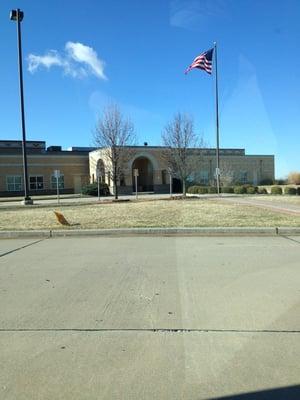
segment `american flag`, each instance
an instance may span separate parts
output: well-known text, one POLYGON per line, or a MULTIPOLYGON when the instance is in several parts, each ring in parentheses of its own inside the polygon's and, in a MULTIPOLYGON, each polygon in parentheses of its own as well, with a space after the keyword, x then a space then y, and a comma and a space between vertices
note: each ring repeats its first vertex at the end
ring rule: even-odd
POLYGON ((190 71, 195 68, 204 70, 211 75, 212 71, 212 61, 214 48, 213 48, 209 50, 200 54, 200 55, 196 57, 190 66, 186 69, 185 74, 186 74, 190 71))

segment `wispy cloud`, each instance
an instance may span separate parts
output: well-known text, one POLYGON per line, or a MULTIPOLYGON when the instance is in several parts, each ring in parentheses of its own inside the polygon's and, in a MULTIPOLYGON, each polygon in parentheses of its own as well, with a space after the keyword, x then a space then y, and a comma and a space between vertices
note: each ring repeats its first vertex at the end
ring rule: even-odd
POLYGON ((170 5, 170 25, 176 27, 187 29, 196 30, 200 30, 206 28, 208 23, 211 22, 211 18, 222 17, 226 16, 224 0, 171 0, 170 5))
POLYGON ((100 79, 106 80, 107 78, 104 72, 105 62, 98 57, 96 52, 93 48, 78 42, 72 42, 70 41, 66 43, 64 50, 61 54, 56 50, 51 50, 42 55, 29 54, 28 59, 28 69, 31 73, 35 73, 38 69, 43 68, 49 69, 53 67, 61 67, 65 75, 71 76, 75 78, 82 78, 92 74, 93 75, 100 79))

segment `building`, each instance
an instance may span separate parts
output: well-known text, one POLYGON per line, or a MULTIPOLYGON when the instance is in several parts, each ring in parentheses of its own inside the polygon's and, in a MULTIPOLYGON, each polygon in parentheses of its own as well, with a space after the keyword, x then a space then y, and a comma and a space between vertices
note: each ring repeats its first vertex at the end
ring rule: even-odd
MULTIPOLYGON (((60 193, 80 193, 83 185, 89 182, 89 152, 93 148, 72 148, 69 150, 62 150, 60 146, 51 146, 47 148, 45 141, 27 141, 27 155, 29 190, 31 195, 56 193, 57 184, 54 175, 54 170, 59 170, 61 174, 59 180, 60 193)), ((2 140, 0 142, 0 196, 10 196, 23 195, 23 172, 22 141, 2 140)))
MULTIPOLYGON (((143 146, 134 146, 130 147, 132 155, 124 169, 124 173, 119 181, 119 193, 129 194, 135 191, 134 170, 136 169, 140 172, 137 179, 138 191, 145 192, 165 193, 169 191, 170 178, 166 164, 162 155, 165 148, 160 146, 149 146, 146 144, 143 146)), ((221 184, 225 185, 225 182, 243 184, 250 183, 256 185, 265 180, 274 180, 274 155, 245 155, 245 149, 220 149, 221 184)), ((205 149, 189 149, 190 154, 199 157, 198 170, 193 173, 189 180, 205 185, 215 185, 216 150, 212 148, 205 149)), ((106 151, 101 149, 97 149, 89 153, 89 163, 91 182, 95 181, 97 175, 96 170, 99 169, 101 176, 101 181, 108 183, 111 192, 113 192, 113 184, 111 178, 111 167, 107 159, 105 159, 106 151)), ((181 191, 181 183, 178 178, 173 177, 173 188, 177 191, 181 191)))
MULTIPOLYGON (((27 141, 28 174, 30 195, 43 194, 56 194, 56 179, 54 175, 55 169, 60 171, 59 185, 61 193, 80 193, 83 185, 96 181, 97 169, 100 169, 100 180, 107 183, 113 194, 113 185, 110 172, 111 168, 103 150, 89 147, 72 147, 65 151, 59 146, 46 147, 45 141, 27 141)), ((165 193, 169 191, 170 180, 167 168, 162 155, 164 148, 159 146, 145 146, 131 146, 131 159, 126 164, 124 171, 119 181, 119 193, 129 194, 135 191, 133 172, 136 168, 139 172, 138 181, 138 191, 145 192, 165 193)), ((274 180, 274 155, 246 155, 244 149, 220 149, 221 183, 230 176, 234 182, 258 184, 263 180, 274 180)), ((0 196, 10 196, 23 195, 23 174, 22 141, 2 140, 0 144, 0 196)), ((214 184, 214 173, 216 164, 215 149, 190 149, 191 154, 199 155, 199 168, 190 179, 203 185, 214 184)), ((181 183, 178 178, 172 177, 174 191, 180 191, 181 183)))

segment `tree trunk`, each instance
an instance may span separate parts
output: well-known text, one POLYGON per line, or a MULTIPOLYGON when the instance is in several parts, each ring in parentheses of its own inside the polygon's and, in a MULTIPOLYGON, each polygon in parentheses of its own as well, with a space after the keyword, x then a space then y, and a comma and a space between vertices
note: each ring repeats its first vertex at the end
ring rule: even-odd
POLYGON ((117 201, 118 197, 118 191, 117 182, 117 178, 118 177, 114 176, 114 196, 117 201))

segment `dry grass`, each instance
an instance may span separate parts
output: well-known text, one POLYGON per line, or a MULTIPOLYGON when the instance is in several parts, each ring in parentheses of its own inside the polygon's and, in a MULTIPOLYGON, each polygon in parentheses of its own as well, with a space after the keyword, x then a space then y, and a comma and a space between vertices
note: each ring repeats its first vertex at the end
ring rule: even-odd
POLYGON ((296 195, 260 195, 258 196, 248 196, 244 198, 248 199, 246 198, 257 200, 262 200, 277 203, 288 203, 298 205, 300 206, 300 196, 296 195))
POLYGON ((13 210, 0 210, 0 230, 15 230, 56 229, 65 228, 57 222, 53 211, 57 210, 63 213, 67 220, 73 225, 68 229, 81 228, 110 228, 133 227, 215 227, 219 226, 232 227, 300 226, 300 216, 288 215, 249 206, 219 202, 206 199, 174 201, 163 200, 108 204, 96 204, 90 205, 32 208, 20 208, 13 210))

